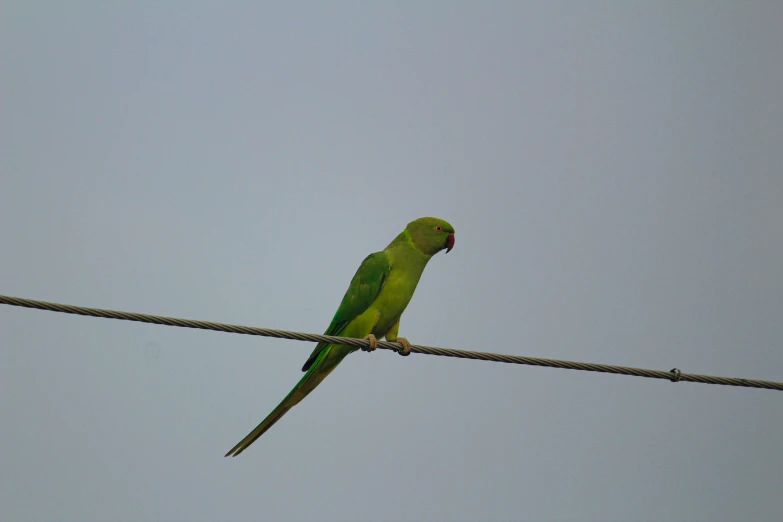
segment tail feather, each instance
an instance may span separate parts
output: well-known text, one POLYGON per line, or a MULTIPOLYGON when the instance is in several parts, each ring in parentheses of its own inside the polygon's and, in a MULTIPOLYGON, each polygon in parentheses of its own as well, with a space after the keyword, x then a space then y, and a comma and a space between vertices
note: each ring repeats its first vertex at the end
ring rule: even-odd
POLYGON ((318 357, 298 383, 272 412, 253 430, 227 453, 225 457, 239 455, 269 429, 293 407, 308 395, 334 368, 340 361, 342 357, 330 361, 325 364, 322 364, 331 350, 331 345, 328 349, 322 350, 318 357))
POLYGON ((234 457, 240 454, 278 421, 294 404, 287 405, 285 399, 252 431, 226 454, 225 457, 231 456, 234 457))

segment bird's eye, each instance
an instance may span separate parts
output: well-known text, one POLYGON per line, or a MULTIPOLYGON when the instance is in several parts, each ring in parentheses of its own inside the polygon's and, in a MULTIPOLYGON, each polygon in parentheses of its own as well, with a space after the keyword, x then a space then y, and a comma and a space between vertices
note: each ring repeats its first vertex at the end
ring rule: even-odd
POLYGON ((436 232, 441 232, 443 231, 443 227, 439 225, 438 225, 434 227, 434 228, 436 232))

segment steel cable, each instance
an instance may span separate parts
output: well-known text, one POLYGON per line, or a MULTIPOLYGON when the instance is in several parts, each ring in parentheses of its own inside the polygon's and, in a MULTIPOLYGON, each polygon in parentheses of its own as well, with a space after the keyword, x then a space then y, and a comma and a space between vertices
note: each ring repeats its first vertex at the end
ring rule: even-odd
MULTIPOLYGON (((783 382, 683 373, 677 368, 668 371, 540 358, 416 345, 411 345, 411 353, 415 353, 458 358, 596 372, 679 381, 776 390, 783 391, 783 382)), ((237 325, 101 309, 61 304, 0 295, 0 304, 95 317, 133 321, 156 324, 295 340, 349 345, 361 348, 369 346, 368 340, 237 325)), ((399 342, 378 341, 376 347, 399 352, 404 348, 399 342)))

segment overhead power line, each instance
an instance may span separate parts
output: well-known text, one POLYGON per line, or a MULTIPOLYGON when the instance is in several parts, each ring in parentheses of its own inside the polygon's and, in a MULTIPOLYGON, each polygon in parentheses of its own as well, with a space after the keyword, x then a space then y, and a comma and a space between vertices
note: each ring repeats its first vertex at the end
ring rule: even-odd
MULTIPOLYGON (((415 345, 411 345, 411 353, 415 353, 458 358, 597 372, 679 381, 776 390, 783 391, 783 382, 779 382, 683 373, 677 368, 668 371, 540 358, 415 345)), ((355 346, 360 348, 369 346, 370 340, 271 329, 151 315, 68 305, 0 295, 1 304, 87 316, 134 321, 162 325, 183 327, 294 340, 340 344, 355 346)), ((399 352, 404 348, 399 342, 377 341, 377 347, 399 352)))

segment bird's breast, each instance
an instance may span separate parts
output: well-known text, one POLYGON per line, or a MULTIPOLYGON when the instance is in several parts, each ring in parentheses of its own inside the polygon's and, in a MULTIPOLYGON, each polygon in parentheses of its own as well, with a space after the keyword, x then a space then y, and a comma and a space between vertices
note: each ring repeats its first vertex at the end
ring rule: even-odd
POLYGON ((399 319, 410 301, 412 297, 420 277, 421 273, 407 273, 401 270, 396 271, 392 269, 387 277, 381 291, 373 305, 379 313, 379 319, 373 331, 374 335, 384 335, 399 319))

